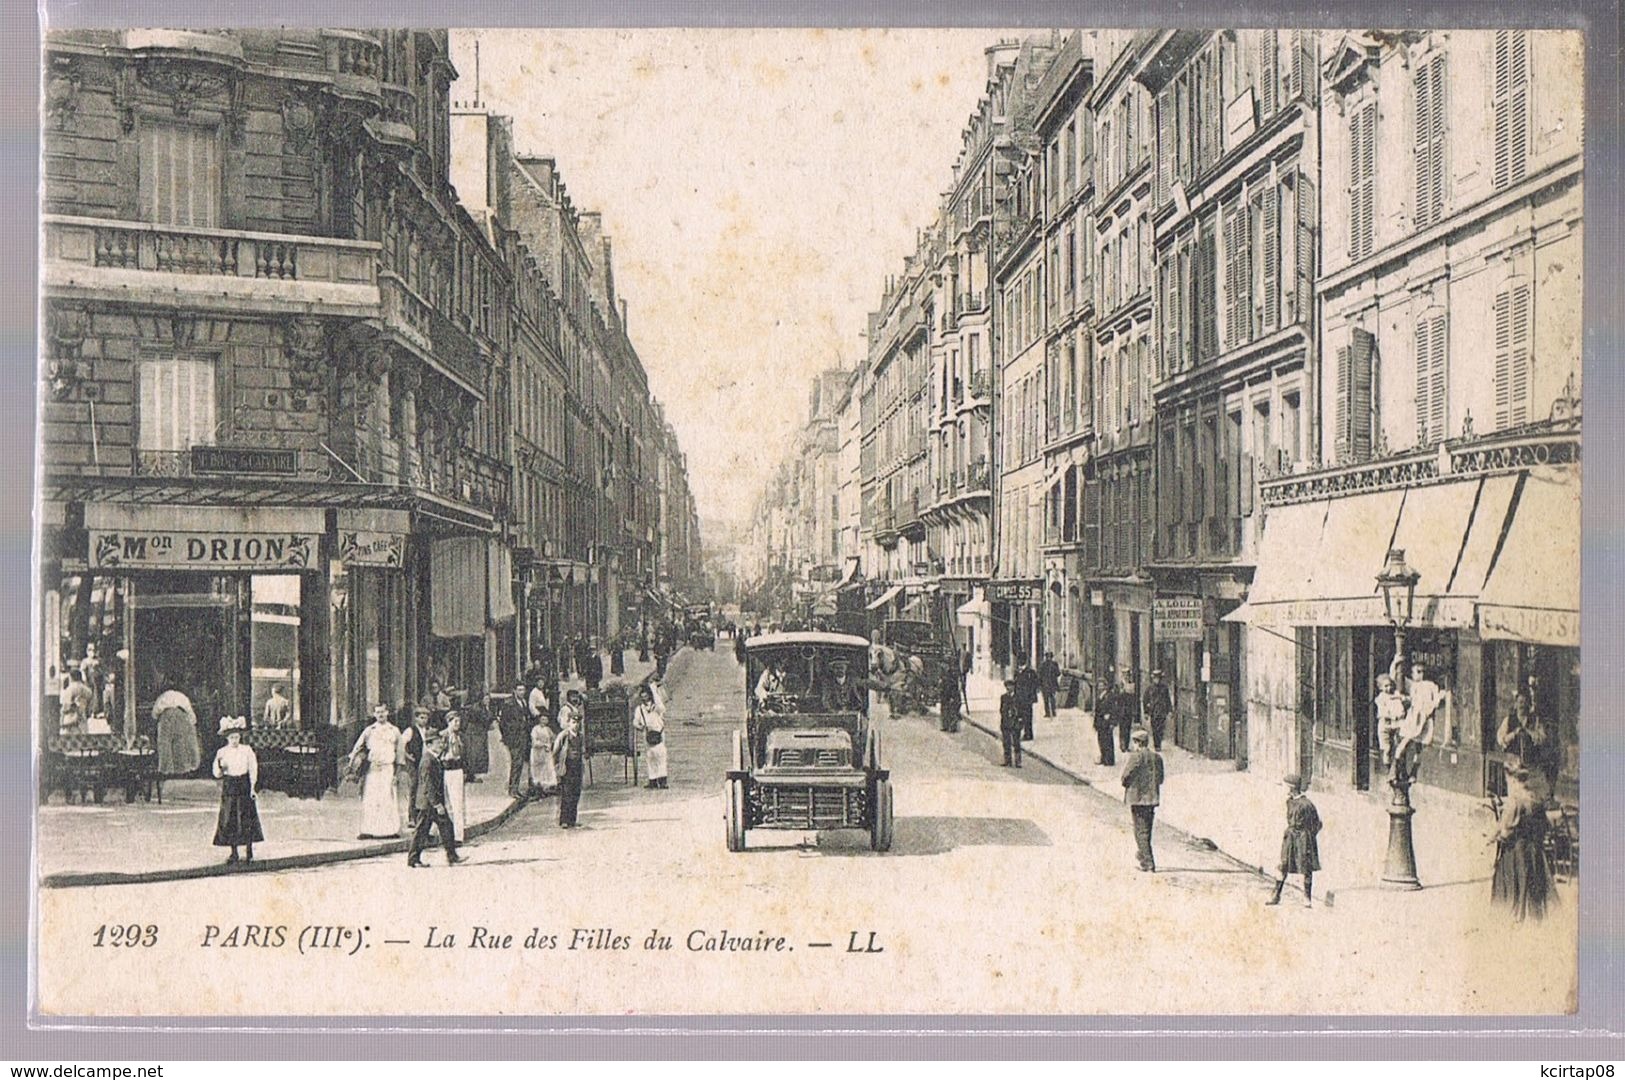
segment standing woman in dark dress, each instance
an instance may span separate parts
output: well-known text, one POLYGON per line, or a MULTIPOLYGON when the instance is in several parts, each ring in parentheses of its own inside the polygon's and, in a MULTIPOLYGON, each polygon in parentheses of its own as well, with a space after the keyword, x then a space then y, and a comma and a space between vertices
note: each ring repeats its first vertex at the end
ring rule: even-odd
POLYGON ((217 751, 212 768, 213 775, 222 781, 220 807, 213 845, 230 847, 230 854, 226 860, 227 865, 239 863, 238 847, 246 847, 246 861, 253 862, 253 844, 264 840, 257 811, 255 788, 257 781, 257 758, 253 749, 242 742, 248 726, 246 717, 222 717, 219 730, 227 743, 217 751))
POLYGON ((1520 764, 1507 769, 1507 796, 1500 808, 1494 840, 1497 848, 1492 877, 1492 904, 1510 908, 1515 921, 1523 921, 1526 917, 1543 918, 1553 893, 1552 875, 1546 858, 1544 843, 1547 827, 1545 812, 1531 789, 1529 770, 1520 764))

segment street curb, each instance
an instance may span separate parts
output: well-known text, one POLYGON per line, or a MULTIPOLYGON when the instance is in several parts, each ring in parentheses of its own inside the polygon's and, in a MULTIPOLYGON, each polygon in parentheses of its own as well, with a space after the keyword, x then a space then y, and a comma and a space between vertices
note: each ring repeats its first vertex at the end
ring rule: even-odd
MULTIPOLYGON (((1247 871, 1273 884, 1276 879, 1275 875, 1263 867, 1240 858, 1219 847, 1208 838, 1199 836, 1165 819, 1158 819, 1159 828, 1173 833, 1190 845, 1214 852, 1240 869, 1247 871)), ((1118 799, 1084 776, 1038 752, 1024 747, 1023 754, 1037 760, 1079 784, 1116 803, 1118 799)), ((978 721, 968 714, 961 714, 964 722, 996 740, 1002 740, 1002 733, 978 721)), ((1321 902, 1328 907, 1334 906, 1330 893, 1321 902)), ((1289 884, 1288 888, 1301 893, 1300 888, 1289 884)))
MULTIPOLYGON (((133 873, 102 871, 57 873, 42 878, 39 883, 40 888, 70 888, 94 886, 149 884, 309 868, 403 853, 409 849, 410 839, 403 838, 350 849, 287 856, 231 865, 216 863, 204 866, 133 873)), ((495 816, 465 829, 465 842, 492 832, 505 824, 532 800, 515 798, 495 816)))

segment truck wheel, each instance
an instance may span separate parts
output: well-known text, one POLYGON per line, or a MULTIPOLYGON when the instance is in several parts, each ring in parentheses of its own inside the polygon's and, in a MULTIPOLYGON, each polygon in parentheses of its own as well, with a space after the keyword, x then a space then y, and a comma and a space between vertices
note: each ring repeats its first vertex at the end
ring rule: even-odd
POLYGON ((731 852, 743 851, 745 847, 746 826, 745 821, 745 789, 744 780, 732 779, 725 782, 724 800, 725 804, 727 850, 731 852))
POLYGON ((871 846, 874 851, 885 852, 891 850, 893 839, 893 803, 892 786, 889 778, 875 781, 873 788, 870 829, 871 846))

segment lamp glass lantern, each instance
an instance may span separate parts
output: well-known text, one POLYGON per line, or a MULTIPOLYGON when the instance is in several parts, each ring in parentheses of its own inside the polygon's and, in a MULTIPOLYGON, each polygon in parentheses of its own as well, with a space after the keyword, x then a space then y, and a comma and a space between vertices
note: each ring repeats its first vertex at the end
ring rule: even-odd
POLYGON ((1390 549, 1382 571, 1377 576, 1377 583, 1381 589, 1387 618, 1395 627, 1404 627, 1409 625, 1413 617, 1415 592, 1421 574, 1406 564, 1404 549, 1390 549))

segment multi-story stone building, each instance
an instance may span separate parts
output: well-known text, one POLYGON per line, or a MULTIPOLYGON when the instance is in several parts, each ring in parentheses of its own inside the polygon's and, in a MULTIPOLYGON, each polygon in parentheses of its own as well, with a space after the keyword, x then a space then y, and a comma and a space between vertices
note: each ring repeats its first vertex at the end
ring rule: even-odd
MULTIPOLYGON (((492 686, 521 666, 529 641, 528 581, 511 556, 556 546, 557 560, 576 558, 547 633, 603 631, 587 619, 600 470, 569 425, 589 323, 591 264, 575 239, 563 187, 497 152, 472 212, 452 188, 450 87, 455 76, 446 32, 325 30, 68 31, 47 39, 44 479, 42 677, 49 726, 65 670, 98 653, 98 707, 132 739, 150 725, 152 700, 165 688, 185 691, 200 717, 259 712, 273 682, 287 686, 295 724, 311 729, 360 723, 374 704, 414 701, 427 685, 492 686), (574 625, 565 625, 569 588, 580 588, 574 625)), ((685 477, 669 478, 683 505, 683 560, 698 544, 685 477)), ((623 362, 625 397, 639 398, 638 372, 623 362)), ((667 430, 664 460, 683 467, 667 430)), ((477 140, 507 146, 496 127, 477 140)), ((636 500, 623 516, 636 529, 636 500)))
POLYGON ((1563 745, 1556 794, 1573 801, 1577 782, 1582 206, 1581 37, 1574 33, 1513 30, 1327 35, 1320 56, 1321 210, 1325 224, 1316 281, 1322 361, 1291 400, 1284 382, 1248 408, 1275 412, 1258 494, 1266 519, 1246 611, 1250 754, 1255 762, 1300 769, 1328 784, 1381 788, 1369 703, 1395 652, 1395 636, 1374 580, 1394 548, 1419 578, 1404 650, 1445 693, 1435 737, 1423 760, 1420 779, 1474 794, 1500 790, 1502 758, 1493 735, 1524 690, 1563 745))
POLYGON ((273 682, 286 684, 300 725, 348 724, 375 702, 412 699, 431 673, 467 683, 484 677, 490 633, 510 613, 500 593, 502 560, 494 551, 509 507, 497 360, 506 348, 507 274, 499 251, 456 204, 447 180, 450 65, 444 32, 68 31, 48 37, 44 272, 47 391, 43 437, 43 681, 50 724, 63 671, 92 648, 105 658, 99 706, 132 737, 150 721, 152 699, 171 686, 186 691, 200 717, 258 711, 273 682))
MULTIPOLYGON (((1313 297, 1319 232, 1317 71, 1319 43, 1315 33, 1264 31, 1205 32, 1169 31, 1139 35, 1132 44, 1135 79, 1155 98, 1155 169, 1148 174, 1156 276, 1155 425, 1157 513, 1151 577, 1156 589, 1155 664, 1166 672, 1175 697, 1174 739, 1185 748, 1214 756, 1245 758, 1247 744, 1243 662, 1247 638, 1242 625, 1220 619, 1243 598, 1255 564, 1262 520, 1255 496, 1258 477, 1286 469, 1304 456, 1309 396, 1318 366, 1313 297)), ((1121 500, 1119 507, 1139 505, 1142 528, 1148 516, 1143 497, 1121 500)), ((1143 639, 1133 661, 1143 668, 1149 661, 1143 639)))

